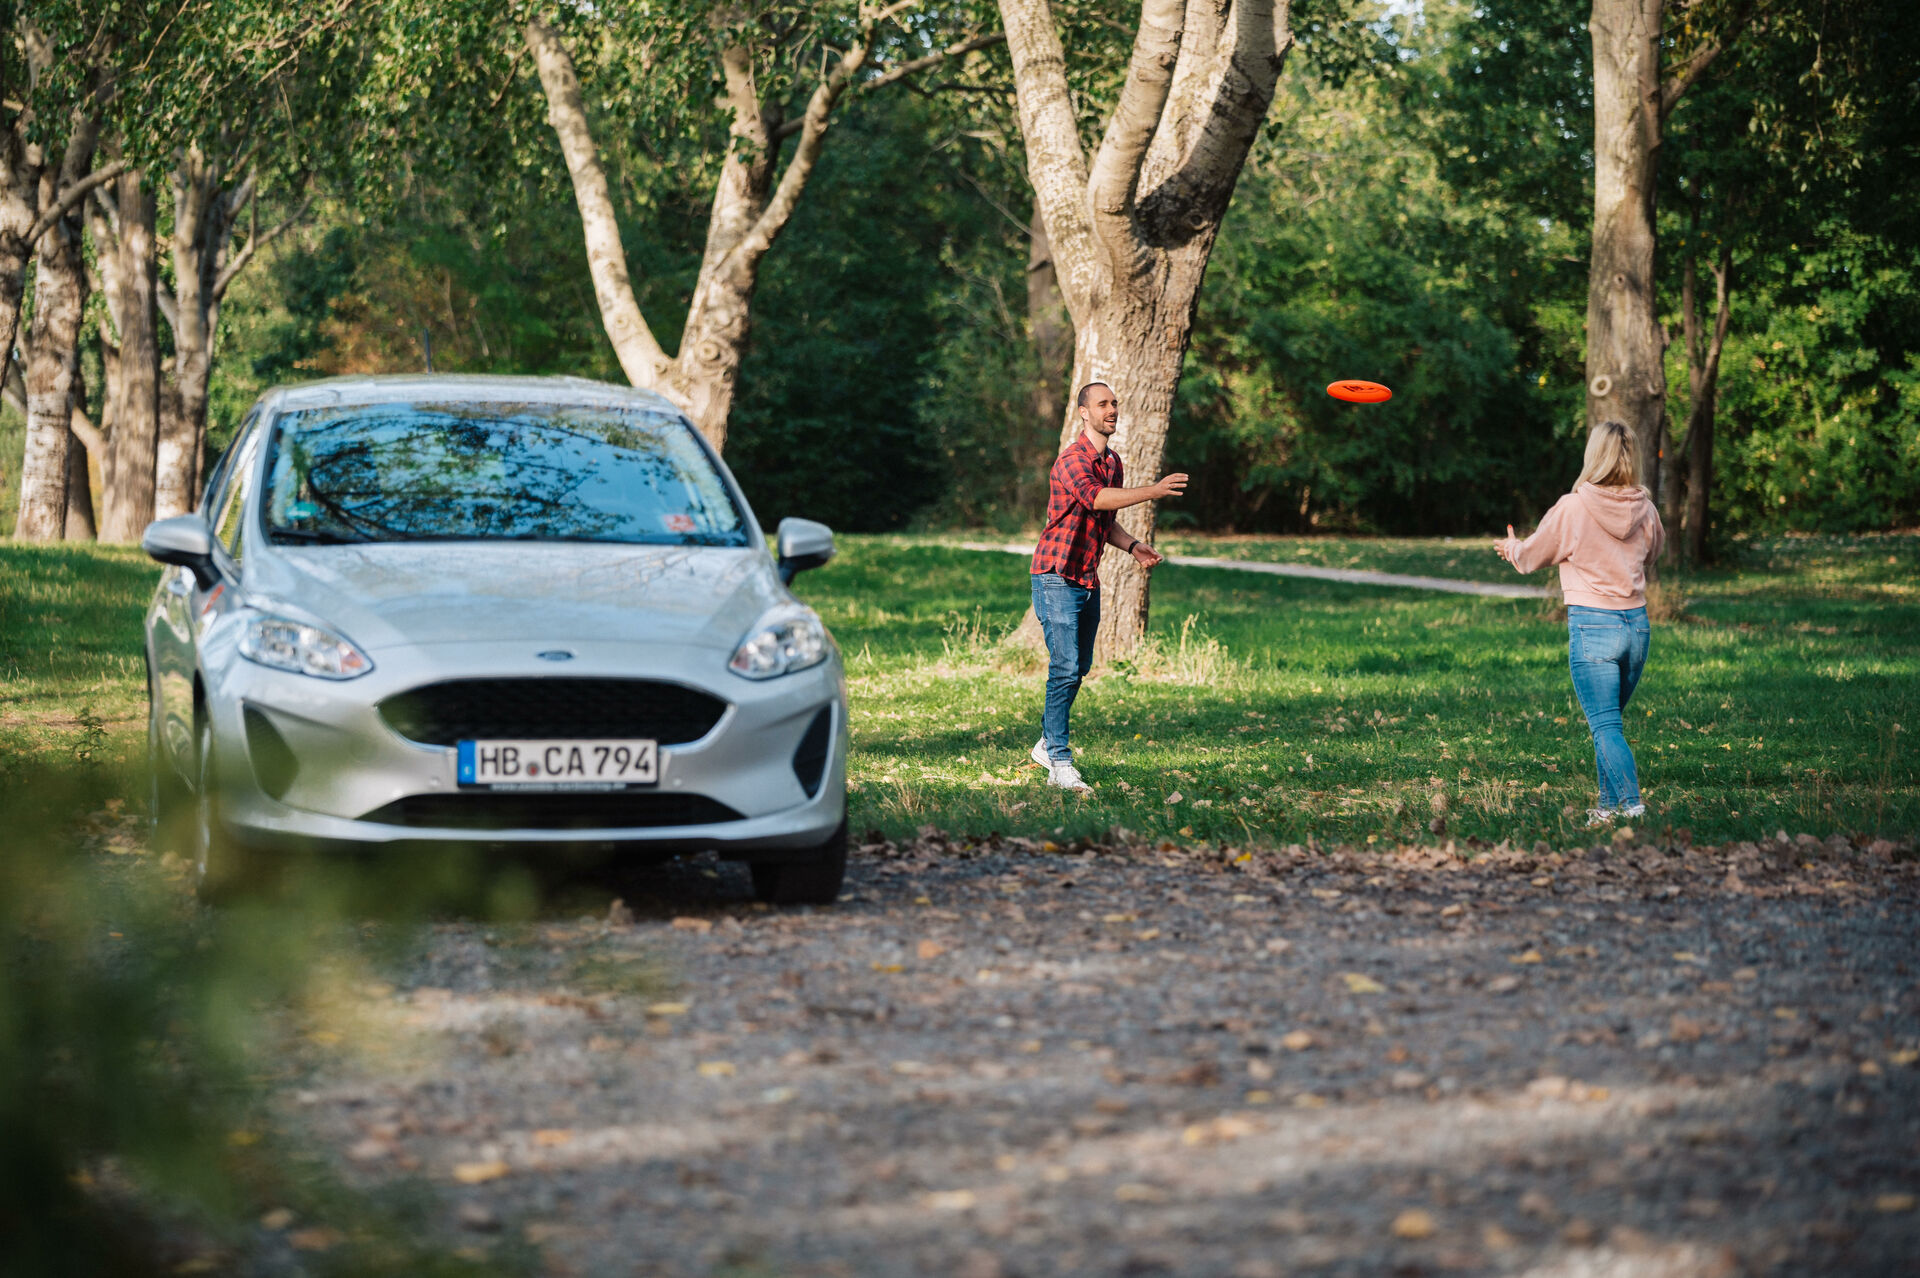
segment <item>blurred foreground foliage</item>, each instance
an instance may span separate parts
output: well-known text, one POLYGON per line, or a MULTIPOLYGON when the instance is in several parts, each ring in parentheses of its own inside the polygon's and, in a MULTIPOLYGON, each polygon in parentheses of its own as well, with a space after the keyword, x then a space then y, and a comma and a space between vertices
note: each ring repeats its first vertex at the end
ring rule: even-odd
MULTIPOLYGON (((406 928, 347 926, 371 894, 345 880, 304 882, 301 893, 216 912, 196 907, 177 863, 147 854, 145 822, 125 799, 146 785, 123 738, 71 765, 14 757, 0 771, 0 1044, 0 1274, 8 1278, 244 1272, 326 1275, 472 1275, 524 1272, 530 1264, 512 1245, 471 1257, 437 1245, 429 1228, 440 1205, 423 1184, 399 1184, 370 1197, 343 1185, 268 1109, 267 1088, 298 1068, 296 1057, 264 1050, 285 1040, 323 993, 362 968, 371 953, 404 937, 406 928)), ((384 885, 388 920, 404 919, 422 897, 384 885)))

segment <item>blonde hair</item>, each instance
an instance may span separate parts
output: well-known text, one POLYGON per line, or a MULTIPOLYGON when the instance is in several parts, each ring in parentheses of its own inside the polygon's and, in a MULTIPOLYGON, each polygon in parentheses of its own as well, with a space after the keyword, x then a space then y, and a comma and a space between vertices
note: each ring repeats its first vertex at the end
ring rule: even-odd
POLYGON ((1593 428, 1586 445, 1583 466, 1575 485, 1590 483, 1603 487, 1636 487, 1639 483, 1637 452, 1634 433, 1630 427, 1618 421, 1606 421, 1593 428))

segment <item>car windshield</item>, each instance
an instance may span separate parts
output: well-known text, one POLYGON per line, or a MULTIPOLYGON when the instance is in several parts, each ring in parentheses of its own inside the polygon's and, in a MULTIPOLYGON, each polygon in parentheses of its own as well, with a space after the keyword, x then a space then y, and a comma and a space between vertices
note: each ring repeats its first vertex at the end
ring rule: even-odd
POLYGON ((513 403, 398 403, 301 410, 278 419, 269 464, 264 518, 270 538, 279 543, 345 543, 438 540, 598 541, 643 544, 744 546, 749 543, 743 514, 689 425, 675 413, 628 407, 513 403))

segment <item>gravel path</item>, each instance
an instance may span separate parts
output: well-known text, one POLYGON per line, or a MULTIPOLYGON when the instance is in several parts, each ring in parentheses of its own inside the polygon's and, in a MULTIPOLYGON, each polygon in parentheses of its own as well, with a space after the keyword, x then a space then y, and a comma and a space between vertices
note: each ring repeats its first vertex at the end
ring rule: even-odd
POLYGON ((535 1247, 552 1275, 1215 1275, 1484 1273, 1546 1275, 1910 1274, 1920 1247, 1920 1008, 1912 848, 1787 841, 1704 852, 1628 844, 1555 856, 1482 848, 1471 865, 1439 848, 1369 856, 952 844, 930 833, 911 845, 869 844, 856 856, 848 898, 834 910, 770 911, 751 905, 741 870, 703 860, 601 886, 594 916, 511 929, 439 924, 390 985, 368 990, 362 1051, 322 1050, 285 1108, 365 1183, 422 1177, 440 1192, 456 1247, 535 1247))
MULTIPOLYGON (((1504 598, 1546 598, 1550 593, 1548 588, 1519 582, 1493 583, 1359 569, 1340 569, 1314 565, 1194 556, 1168 555, 1165 562, 1178 566, 1213 568, 1281 576, 1326 580, 1350 584, 1379 585, 1504 598)), ((971 542, 960 542, 957 548, 976 551, 1009 553, 1031 556, 1035 550, 1032 545, 971 542)))

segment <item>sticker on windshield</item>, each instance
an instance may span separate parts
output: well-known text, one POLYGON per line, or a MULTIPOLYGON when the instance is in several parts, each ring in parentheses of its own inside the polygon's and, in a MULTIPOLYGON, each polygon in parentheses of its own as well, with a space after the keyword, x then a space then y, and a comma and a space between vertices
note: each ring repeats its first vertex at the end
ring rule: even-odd
POLYGON ((663 516, 663 523, 666 530, 670 532, 683 534, 692 533, 696 530, 695 522, 692 516, 682 513, 672 513, 663 516))
POLYGON ((318 503, 303 500, 290 503, 288 507, 288 515, 291 520, 306 520, 318 517, 322 510, 318 503))

